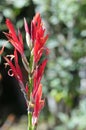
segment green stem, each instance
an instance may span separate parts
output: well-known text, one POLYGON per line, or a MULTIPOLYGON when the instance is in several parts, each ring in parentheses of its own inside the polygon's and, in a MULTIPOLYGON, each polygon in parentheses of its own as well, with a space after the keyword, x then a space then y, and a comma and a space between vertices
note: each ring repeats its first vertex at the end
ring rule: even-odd
POLYGON ((30 112, 28 112, 28 130, 34 130, 33 126, 32 125, 32 113, 30 112))
MULTIPOLYGON (((29 81, 28 79, 29 92, 29 103, 32 103, 31 99, 32 101, 31 96, 31 95, 33 88, 33 76, 32 72, 33 66, 33 55, 31 53, 30 57, 29 66, 29 71, 28 75, 29 81)), ((35 130, 35 128, 32 123, 32 118, 33 110, 32 112, 33 106, 32 108, 31 104, 27 104, 29 105, 28 108, 28 130, 35 130)))

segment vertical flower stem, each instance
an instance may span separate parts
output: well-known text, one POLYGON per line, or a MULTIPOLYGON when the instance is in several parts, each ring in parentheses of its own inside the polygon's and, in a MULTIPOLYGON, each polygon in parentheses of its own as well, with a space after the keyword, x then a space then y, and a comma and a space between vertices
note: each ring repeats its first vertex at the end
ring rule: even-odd
POLYGON ((31 95, 33 87, 33 77, 31 73, 32 69, 33 57, 34 56, 30 56, 30 60, 29 67, 30 69, 28 77, 29 79, 29 83, 28 81, 29 87, 29 92, 30 98, 29 97, 29 102, 28 106, 29 104, 28 109, 28 130, 35 130, 33 125, 32 124, 32 107, 30 106, 31 104, 29 103, 33 103, 31 101, 31 95))
POLYGON ((33 81, 31 73, 32 68, 33 56, 32 58, 30 54, 29 68, 28 79, 29 92, 28 96, 29 94, 29 98, 28 111, 28 130, 35 130, 33 129, 32 120, 32 112, 30 104, 31 102, 31 96, 33 85, 33 81))
POLYGON ((32 126, 32 113, 30 112, 28 112, 28 130, 34 130, 32 126))

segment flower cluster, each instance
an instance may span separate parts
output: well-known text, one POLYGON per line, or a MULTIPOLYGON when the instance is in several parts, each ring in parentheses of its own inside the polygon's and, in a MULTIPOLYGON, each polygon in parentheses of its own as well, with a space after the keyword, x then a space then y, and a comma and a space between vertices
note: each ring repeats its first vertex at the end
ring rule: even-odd
MULTIPOLYGON (((46 42, 48 38, 48 35, 45 35, 45 29, 44 27, 39 13, 37 13, 33 19, 31 23, 31 27, 29 29, 27 22, 25 18, 24 19, 24 24, 26 36, 26 42, 30 52, 29 60, 27 60, 27 58, 24 52, 24 44, 21 32, 18 29, 18 34, 16 34, 16 32, 12 23, 8 18, 6 21, 6 25, 9 31, 8 33, 4 32, 4 33, 8 39, 8 40, 12 45, 14 48, 14 54, 5 56, 4 58, 6 61, 5 66, 10 66, 8 73, 10 76, 14 76, 18 81, 22 91, 26 100, 28 110, 29 120, 32 120, 30 121, 29 122, 29 127, 33 126, 34 127, 37 123, 39 114, 44 105, 44 101, 42 98, 42 86, 41 81, 43 74, 47 61, 47 56, 49 52, 48 48, 45 45, 46 42), (23 64, 28 74, 28 80, 26 84, 24 84, 24 81, 22 73, 20 66, 18 62, 18 53, 20 54, 22 61, 23 64), (14 63, 13 61, 14 59, 14 63)), ((2 49, 3 51, 3 48, 2 49)))

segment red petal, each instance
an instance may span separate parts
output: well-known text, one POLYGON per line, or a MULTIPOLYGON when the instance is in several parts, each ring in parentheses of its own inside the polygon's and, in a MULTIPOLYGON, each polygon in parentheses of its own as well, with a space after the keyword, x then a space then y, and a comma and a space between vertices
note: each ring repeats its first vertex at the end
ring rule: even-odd
POLYGON ((11 21, 9 20, 11 19, 6 19, 6 24, 9 30, 10 31, 8 32, 12 34, 14 39, 17 41, 17 38, 15 30, 13 25, 11 21))
POLYGON ((38 29, 41 25, 41 18, 39 13, 37 13, 33 19, 31 23, 31 39, 34 41, 36 37, 36 33, 38 29))
POLYGON ((17 37, 14 27, 12 23, 9 19, 6 19, 6 24, 9 30, 9 33, 4 33, 10 42, 14 47, 14 48, 18 50, 21 55, 23 55, 24 51, 23 44, 22 35, 20 31, 18 31, 18 37, 17 37))
POLYGON ((40 84, 36 95, 35 101, 35 105, 33 114, 34 118, 35 116, 37 119, 40 112, 44 105, 44 100, 41 100, 42 94, 42 84, 40 84))
POLYGON ((16 64, 18 64, 18 57, 16 49, 14 51, 15 63, 16 64))
POLYGON ((37 70, 34 71, 34 85, 33 94, 33 98, 35 98, 36 93, 38 90, 39 85, 42 78, 42 77, 44 70, 45 67, 47 62, 47 59, 45 59, 39 67, 35 69, 37 70))
POLYGON ((23 40, 22 35, 19 29, 18 30, 18 35, 21 46, 23 49, 23 40))

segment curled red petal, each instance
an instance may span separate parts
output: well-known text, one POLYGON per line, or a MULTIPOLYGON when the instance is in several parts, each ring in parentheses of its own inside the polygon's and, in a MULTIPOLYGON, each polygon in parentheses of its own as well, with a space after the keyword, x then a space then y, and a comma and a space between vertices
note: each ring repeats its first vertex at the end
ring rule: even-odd
POLYGON ((19 64, 18 66, 18 62, 17 59, 18 61, 17 57, 17 53, 18 52, 14 51, 15 56, 14 61, 15 59, 15 64, 14 66, 12 62, 9 58, 5 57, 4 58, 9 65, 12 70, 14 75, 17 80, 23 82, 23 79, 21 70, 19 64))
POLYGON ((12 77, 14 76, 14 74, 12 70, 13 69, 9 69, 8 71, 8 75, 12 77))

